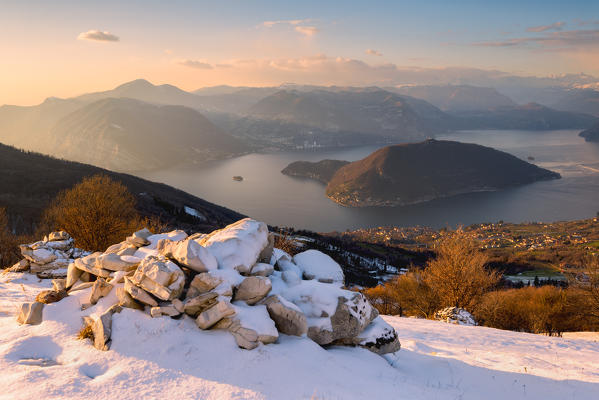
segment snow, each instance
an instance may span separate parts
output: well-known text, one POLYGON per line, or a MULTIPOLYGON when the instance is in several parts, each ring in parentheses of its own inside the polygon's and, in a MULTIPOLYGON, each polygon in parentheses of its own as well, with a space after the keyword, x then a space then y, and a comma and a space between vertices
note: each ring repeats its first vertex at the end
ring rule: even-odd
POLYGON ((197 210, 191 207, 185 206, 184 205, 184 210, 187 214, 195 217, 203 221, 205 221, 207 220, 205 216, 197 210))
POLYGON ((302 272, 304 277, 308 279, 329 280, 336 283, 343 284, 344 282, 344 275, 342 270, 338 263, 334 261, 331 257, 317 250, 309 250, 296 254, 293 258, 294 263, 299 267, 302 272))
MULTIPOLYGON (((85 398, 90 400, 112 398, 143 399, 147 398, 214 399, 465 399, 515 400, 524 399, 596 399, 599 391, 599 338, 596 334, 574 333, 562 338, 506 331, 474 326, 462 326, 435 321, 384 316, 384 320, 396 329, 403 347, 399 352, 382 357, 361 348, 333 347, 325 350, 306 337, 280 335, 276 343, 249 351, 238 348, 228 331, 200 331, 192 319, 186 316, 178 320, 167 317, 153 318, 141 312, 127 309, 113 316, 112 348, 106 352, 98 351, 87 341, 76 340, 83 315, 98 315, 114 302, 114 290, 94 306, 82 312, 79 306, 88 300, 90 289, 81 290, 56 303, 45 306, 43 324, 19 326, 15 320, 15 310, 21 302, 33 300, 39 291, 51 287, 51 280, 40 280, 33 275, 18 273, 0 274, 0 399, 46 399, 85 398)), ((327 285, 312 280, 302 284, 327 285)))
POLYGON ((211 234, 207 237, 200 239, 198 243, 207 248, 217 259, 219 269, 235 269, 246 274, 256 262, 261 252, 268 245, 268 229, 265 223, 253 220, 249 218, 245 218, 211 234))
POLYGON ((236 311, 236 317, 240 322, 242 327, 256 331, 260 335, 265 335, 277 337, 279 334, 274 323, 270 318, 266 306, 262 305, 248 306, 245 302, 240 301, 232 303, 236 311))

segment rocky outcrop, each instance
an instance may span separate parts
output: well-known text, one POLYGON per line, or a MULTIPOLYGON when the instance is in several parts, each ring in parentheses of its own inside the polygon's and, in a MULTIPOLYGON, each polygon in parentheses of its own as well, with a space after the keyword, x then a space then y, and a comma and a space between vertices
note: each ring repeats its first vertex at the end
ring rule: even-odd
POLYGON ((66 278, 68 265, 76 259, 90 253, 74 247, 74 241, 67 232, 61 231, 57 231, 45 236, 43 240, 28 244, 19 245, 21 253, 24 258, 9 269, 12 272, 21 272, 28 271, 37 275, 41 278, 66 278))
MULTIPOLYGON (((154 318, 193 318, 199 330, 226 330, 233 336, 238 346, 247 350, 276 342, 280 334, 308 337, 320 345, 339 345, 360 346, 380 354, 397 351, 400 346, 395 331, 381 319, 362 294, 343 289, 344 276, 341 267, 327 255, 315 250, 307 250, 292 257, 273 246, 274 240, 264 224, 250 219, 244 219, 211 234, 196 234, 189 236, 181 231, 153 235, 147 230, 136 231, 123 242, 109 247, 106 252, 83 254, 69 263, 64 279, 53 281, 54 289, 39 293, 36 303, 25 303, 19 313, 18 322, 35 324, 41 322, 43 304, 59 301, 67 295, 76 295, 80 300, 85 322, 92 330, 95 347, 101 350, 110 349, 113 314, 125 308, 148 314, 154 318)), ((55 262, 55 249, 68 247, 66 234, 59 232, 44 238, 61 244, 41 247, 29 246, 23 247, 28 260, 55 262)))

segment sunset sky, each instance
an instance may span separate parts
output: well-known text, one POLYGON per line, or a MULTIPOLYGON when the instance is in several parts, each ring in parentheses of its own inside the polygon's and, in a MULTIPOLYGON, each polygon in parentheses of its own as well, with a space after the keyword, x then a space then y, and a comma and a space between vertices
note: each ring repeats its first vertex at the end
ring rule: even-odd
POLYGON ((318 84, 359 85, 406 83, 401 71, 461 67, 503 71, 511 74, 542 76, 569 73, 583 73, 599 76, 599 1, 584 0, 558 1, 382 1, 147 1, 0 1, 0 55, 0 104, 35 104, 50 96, 67 97, 86 92, 109 89, 121 83, 138 78, 145 78, 155 83, 170 83, 187 90, 220 84, 262 86, 288 82, 318 84))

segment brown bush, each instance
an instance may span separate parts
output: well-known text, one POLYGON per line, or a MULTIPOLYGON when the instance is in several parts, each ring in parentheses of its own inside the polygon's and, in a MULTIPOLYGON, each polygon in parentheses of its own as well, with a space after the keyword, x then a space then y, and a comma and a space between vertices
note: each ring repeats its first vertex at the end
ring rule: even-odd
POLYGON ((381 314, 395 315, 416 316, 424 318, 431 318, 436 310, 440 308, 438 298, 435 294, 422 280, 421 272, 414 270, 404 275, 400 275, 391 280, 384 285, 380 285, 374 288, 367 289, 363 292, 378 310, 381 314))
POLYGON ((76 246, 90 251, 103 251, 110 245, 121 241, 139 226, 139 218, 135 209, 135 200, 124 185, 104 175, 96 175, 91 177, 84 178, 82 182, 69 189, 59 193, 44 214, 44 221, 48 230, 65 230, 73 236, 76 246))
POLYGON ((19 242, 17 237, 10 231, 6 209, 0 207, 0 268, 5 268, 10 266, 17 262, 20 258, 20 252, 18 246, 19 242))
POLYGON ((572 288, 578 291, 579 295, 583 297, 586 307, 584 312, 586 316, 599 322, 599 256, 595 255, 585 257, 582 262, 582 268, 571 274, 569 281, 572 288))
POLYGON ((439 303, 443 307, 451 306, 460 307, 472 311, 485 292, 496 286, 500 277, 497 272, 485 269, 488 258, 473 241, 468 239, 461 231, 457 231, 444 237, 438 244, 436 248, 437 257, 428 262, 422 274, 422 281, 438 298, 439 303))
POLYGON ((511 289, 487 293, 475 311, 475 317, 480 324, 495 328, 536 333, 543 333, 551 335, 559 335, 563 332, 570 331, 594 330, 598 328, 597 324, 593 323, 584 317, 585 300, 578 290, 556 288, 552 286, 544 286, 540 287, 527 287, 519 289, 511 289))

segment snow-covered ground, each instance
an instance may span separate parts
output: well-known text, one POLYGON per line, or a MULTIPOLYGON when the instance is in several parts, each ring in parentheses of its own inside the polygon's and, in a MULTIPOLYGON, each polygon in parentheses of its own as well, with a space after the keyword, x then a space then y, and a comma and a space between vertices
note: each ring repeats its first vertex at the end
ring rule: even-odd
POLYGON ((363 349, 338 347, 325 350, 309 339, 281 335, 277 343, 249 351, 237 348, 233 337, 226 331, 200 331, 189 317, 176 320, 166 317, 153 319, 148 315, 127 309, 113 317, 113 342, 110 352, 98 351, 87 342, 74 339, 81 326, 81 316, 100 311, 110 302, 109 298, 101 299, 97 306, 82 312, 79 308, 89 295, 88 290, 79 291, 57 303, 45 306, 43 324, 35 326, 19 326, 15 320, 16 307, 22 302, 33 300, 39 291, 51 283, 26 274, 1 274, 0 283, 0 399, 55 399, 59 398, 112 399, 188 398, 201 399, 561 399, 599 399, 599 336, 591 334, 570 334, 566 339, 476 327, 450 325, 442 322, 393 317, 383 317, 397 329, 403 350, 384 358, 363 349))

